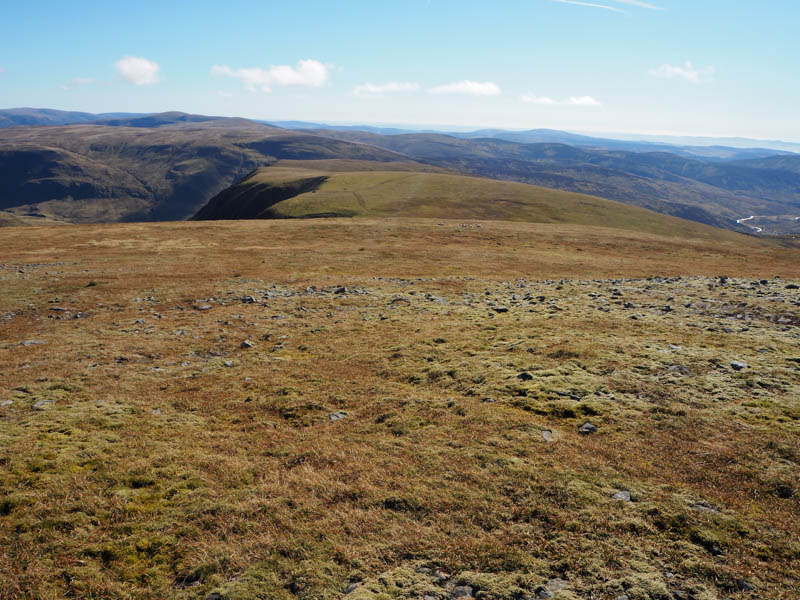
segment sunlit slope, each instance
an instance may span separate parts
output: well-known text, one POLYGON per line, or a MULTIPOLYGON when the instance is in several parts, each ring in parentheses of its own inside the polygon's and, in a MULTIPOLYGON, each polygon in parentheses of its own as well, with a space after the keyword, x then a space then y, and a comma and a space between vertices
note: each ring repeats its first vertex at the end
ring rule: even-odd
POLYGON ((734 239, 737 234, 601 198, 518 183, 442 173, 386 171, 339 171, 276 166, 258 169, 249 176, 213 198, 196 216, 197 220, 224 219, 338 217, 399 217, 514 221, 602 226, 660 234, 715 239, 734 239))

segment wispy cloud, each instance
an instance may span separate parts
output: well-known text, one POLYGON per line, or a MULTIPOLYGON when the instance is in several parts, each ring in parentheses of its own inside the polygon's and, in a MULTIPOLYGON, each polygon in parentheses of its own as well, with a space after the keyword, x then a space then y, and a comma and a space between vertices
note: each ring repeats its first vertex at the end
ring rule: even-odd
POLYGON ((60 86, 61 89, 67 91, 71 90, 75 86, 86 85, 90 85, 95 83, 95 79, 90 77, 85 78, 75 78, 65 84, 60 86))
POLYGON ((226 65, 214 65, 211 70, 212 74, 220 76, 227 76, 241 80, 246 90, 252 92, 260 89, 265 92, 271 92, 273 87, 287 87, 291 86, 304 87, 320 87, 326 84, 329 78, 328 66, 314 59, 306 59, 298 62, 296 67, 285 65, 271 66, 267 69, 259 67, 233 69, 226 65))
POLYGON ((225 98, 229 98, 233 97, 233 93, 221 90, 217 90, 217 95, 218 95, 225 98))
POLYGON ((643 2, 639 0, 610 0, 619 4, 625 4, 633 6, 647 9, 660 11, 665 9, 661 7, 655 6, 651 4, 643 2))
POLYGON ((152 85, 158 83, 160 79, 159 75, 160 67, 157 63, 142 57, 125 56, 114 64, 119 75, 127 81, 136 85, 152 85))
POLYGON ((657 68, 650 69, 649 74, 654 77, 670 79, 682 79, 694 83, 699 83, 703 81, 714 73, 714 68, 711 66, 699 69, 694 67, 690 61, 686 61, 684 66, 675 66, 668 64, 664 64, 657 68))
POLYGON ((388 93, 405 93, 418 91, 420 88, 419 84, 412 82, 389 82, 384 84, 378 84, 366 83, 358 85, 354 88, 353 93, 358 96, 371 96, 382 95, 388 93))
POLYGON ((0 74, 2 74, 6 72, 4 67, 0 66, 0 74))
POLYGON ((528 93, 521 96, 521 100, 526 103, 541 105, 554 105, 558 103, 552 98, 542 96, 538 96, 532 93, 528 93))
POLYGON ((495 82, 477 82, 469 80, 463 80, 458 82, 438 86, 428 89, 429 93, 438 95, 445 94, 454 94, 478 96, 497 96, 501 94, 501 89, 495 82))
MULTIPOLYGON (((592 2, 586 2, 578 0, 551 0, 554 2, 600 9, 625 14, 626 11, 611 5, 592 2)), ((665 9, 639 0, 607 0, 610 2, 617 4, 621 4, 646 9, 660 11, 665 9)))
POLYGON ((618 8, 606 5, 575 0, 552 0, 558 3, 574 5, 595 8, 602 9, 619 13, 624 13, 626 12, 618 8))
POLYGON ((522 101, 529 104, 544 105, 548 105, 552 106, 557 105, 584 106, 601 106, 601 103, 591 96, 571 97, 565 100, 558 101, 546 96, 537 96, 536 94, 529 92, 521 96, 522 101))

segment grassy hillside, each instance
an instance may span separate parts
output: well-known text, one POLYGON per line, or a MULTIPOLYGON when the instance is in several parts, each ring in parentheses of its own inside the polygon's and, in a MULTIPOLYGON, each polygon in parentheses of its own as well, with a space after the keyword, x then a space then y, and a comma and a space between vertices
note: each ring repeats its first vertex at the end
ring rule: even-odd
MULTIPOLYGON (((465 139, 439 134, 380 135, 368 132, 317 130, 318 134, 376 146, 402 153, 414 159, 474 175, 519 181, 552 188, 590 194, 649 208, 660 212, 726 228, 737 229, 735 219, 752 214, 784 214, 788 207, 800 204, 800 174, 790 169, 779 168, 768 171, 742 161, 723 163, 694 160, 666 152, 629 152, 546 143, 524 144, 498 139, 465 139)), ((783 163, 778 156, 773 165, 792 165, 793 156, 783 163)))
POLYGON ((566 223, 609 227, 678 236, 733 239, 737 235, 636 207, 599 198, 517 183, 440 173, 373 171, 340 172, 279 165, 260 169, 212 199, 194 218, 201 220, 212 219, 284 218, 331 216, 352 217, 395 217, 524 221, 543 223, 566 223))
POLYGON ((657 600, 794 600, 800 581, 800 373, 798 291, 786 285, 800 282, 800 251, 767 239, 699 240, 577 225, 485 222, 480 229, 453 222, 382 218, 86 225, 0 229, 0 304, 0 599, 124 598, 198 600, 382 600, 434 597, 440 600, 606 599, 657 600), (580 433, 588 421, 598 430, 580 433))

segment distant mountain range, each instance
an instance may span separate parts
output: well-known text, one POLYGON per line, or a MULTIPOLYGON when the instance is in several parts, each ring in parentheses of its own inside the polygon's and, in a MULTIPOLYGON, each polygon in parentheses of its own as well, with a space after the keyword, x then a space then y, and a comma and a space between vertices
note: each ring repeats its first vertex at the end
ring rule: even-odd
MULTIPOLYGON (((367 125, 337 125, 300 121, 279 121, 255 120, 255 122, 287 129, 300 130, 358 131, 384 135, 397 135, 423 133, 439 134, 466 139, 490 138, 523 143, 552 143, 635 152, 668 152, 687 157, 709 160, 734 160, 765 157, 780 154, 800 153, 800 144, 780 141, 771 141, 737 138, 682 137, 615 134, 610 137, 599 137, 548 129, 536 129, 524 131, 497 129, 481 129, 473 131, 454 131, 446 129, 387 127, 367 125)), ((99 113, 73 112, 42 108, 0 109, 0 128, 22 126, 60 125, 87 123, 119 125, 135 122, 134 126, 142 127, 155 126, 176 122, 197 122, 223 118, 172 112, 152 114, 148 113, 99 113), (154 121, 141 120, 145 117, 152 117, 154 121)))
POLYGON ((0 128, 0 209, 19 216, 36 215, 73 222, 186 219, 197 212, 212 197, 257 168, 289 160, 298 161, 339 160, 380 162, 413 171, 431 170, 522 182, 549 188, 592 195, 723 228, 752 232, 735 220, 754 215, 800 215, 800 155, 766 149, 702 148, 712 156, 698 156, 698 147, 676 147, 590 137, 549 130, 518 132, 488 130, 466 133, 405 133, 395 129, 345 127, 308 129, 303 122, 282 122, 283 128, 247 120, 172 112, 146 115, 113 113, 94 115, 37 109, 0 110, 0 118, 15 119, 16 127, 0 128), (48 122, 84 118, 80 124, 43 126, 48 122))

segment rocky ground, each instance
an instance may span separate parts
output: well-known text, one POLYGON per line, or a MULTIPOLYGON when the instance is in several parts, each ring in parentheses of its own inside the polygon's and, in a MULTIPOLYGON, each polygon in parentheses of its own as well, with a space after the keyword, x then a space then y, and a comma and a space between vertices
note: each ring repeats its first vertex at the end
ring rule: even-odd
MULTIPOLYGON (((0 345, 0 540, 0 598, 343 598, 365 600, 400 598, 705 600, 729 598, 797 598, 800 588, 800 292, 792 273, 751 276, 758 265, 699 275, 722 263, 687 268, 684 275, 560 278, 491 276, 476 266, 470 274, 403 276, 386 267, 369 276, 347 266, 334 273, 258 273, 260 257, 237 272, 202 262, 183 278, 187 263, 161 254, 66 254, 55 242, 40 262, 13 260, 0 266, 2 341, 0 345)), ((564 255, 531 253, 531 260, 549 260, 556 274, 564 255)), ((507 233, 489 227, 492 244, 508 243, 507 233)))

